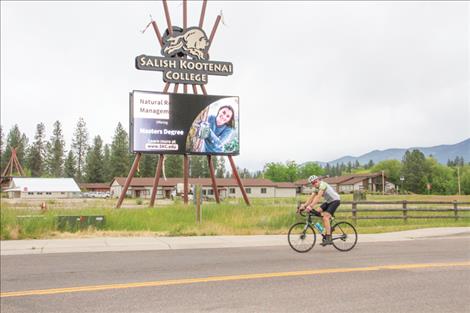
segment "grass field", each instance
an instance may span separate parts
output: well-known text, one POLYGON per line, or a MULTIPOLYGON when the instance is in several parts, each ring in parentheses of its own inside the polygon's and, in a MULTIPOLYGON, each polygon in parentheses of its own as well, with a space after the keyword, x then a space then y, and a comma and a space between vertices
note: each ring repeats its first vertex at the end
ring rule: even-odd
MULTIPOLYGON (((195 207, 191 202, 188 206, 178 201, 158 200, 155 208, 148 208, 148 200, 126 199, 121 209, 115 209, 116 199, 97 199, 51 200, 47 202, 48 210, 43 212, 39 209, 41 201, 19 201, 2 199, 1 216, 1 239, 60 238, 94 236, 138 236, 142 235, 159 236, 224 235, 286 234, 291 224, 302 218, 295 213, 297 200, 306 200, 306 196, 299 198, 267 199, 251 199, 251 206, 246 206, 243 200, 226 200, 221 204, 205 201, 202 206, 202 223, 196 223, 195 207), (58 231, 56 221, 57 217, 62 215, 103 215, 106 220, 104 227, 98 230, 92 227, 76 231, 58 231)), ((410 219, 406 222, 402 220, 357 220, 358 233, 377 233, 431 227, 445 227, 470 226, 470 212, 458 213, 466 218, 456 219, 410 219)), ((420 195, 394 196, 369 195, 367 201, 449 201, 470 202, 470 196, 424 196, 420 195)), ((351 220, 350 205, 343 204, 336 215, 338 220, 351 220)), ((371 212, 363 213, 359 212, 358 216, 377 215, 400 216, 402 212, 371 212)), ((451 216, 453 212, 410 212, 409 216, 424 215, 444 215, 451 216)), ((342 200, 348 201, 352 200, 351 196, 345 195, 342 200)), ((437 207, 446 207, 445 204, 437 207)))

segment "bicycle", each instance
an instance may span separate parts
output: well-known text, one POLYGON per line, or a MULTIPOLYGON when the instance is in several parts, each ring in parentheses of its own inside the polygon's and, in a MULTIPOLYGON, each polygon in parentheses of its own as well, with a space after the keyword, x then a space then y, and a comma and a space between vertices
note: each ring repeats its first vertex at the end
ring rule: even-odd
MULTIPOLYGON (((314 210, 307 214, 305 211, 299 211, 299 205, 297 211, 301 216, 306 217, 306 221, 293 224, 288 231, 288 243, 293 250, 300 253, 304 253, 309 251, 315 246, 317 234, 315 230, 319 231, 320 234, 324 240, 326 234, 323 233, 323 230, 318 229, 316 225, 312 221, 312 217, 318 217, 321 223, 321 214, 314 210)), ((354 226, 348 222, 342 221, 337 222, 333 214, 330 221, 333 246, 338 250, 342 252, 349 251, 354 248, 357 242, 357 232, 354 226)))

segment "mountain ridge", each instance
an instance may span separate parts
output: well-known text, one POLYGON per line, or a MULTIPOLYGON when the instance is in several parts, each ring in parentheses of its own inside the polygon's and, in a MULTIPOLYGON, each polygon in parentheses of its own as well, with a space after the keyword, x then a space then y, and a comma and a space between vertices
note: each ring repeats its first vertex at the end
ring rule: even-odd
POLYGON ((342 163, 346 164, 350 162, 354 164, 357 160, 361 165, 366 164, 371 160, 376 164, 377 163, 384 160, 393 160, 393 159, 401 161, 406 151, 411 150, 419 150, 427 157, 432 155, 440 164, 447 164, 448 160, 453 160, 457 157, 463 157, 465 162, 470 162, 470 138, 469 138, 455 144, 445 144, 429 147, 392 148, 383 150, 376 149, 357 157, 348 155, 342 157, 328 162, 316 161, 322 166, 326 166, 327 163, 331 166, 342 163))

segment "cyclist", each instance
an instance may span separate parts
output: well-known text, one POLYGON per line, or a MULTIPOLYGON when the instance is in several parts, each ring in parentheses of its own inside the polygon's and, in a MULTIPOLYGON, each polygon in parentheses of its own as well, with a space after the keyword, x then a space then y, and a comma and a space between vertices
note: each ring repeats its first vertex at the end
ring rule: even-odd
POLYGON ((300 206, 299 210, 304 210, 310 213, 314 209, 322 217, 325 228, 326 234, 321 244, 323 246, 332 244, 331 230, 330 219, 340 204, 340 197, 338 193, 327 183, 323 181, 317 176, 313 175, 308 178, 308 182, 313 185, 313 190, 312 194, 306 202, 300 206), (325 200, 325 202, 315 209, 314 207, 319 203, 322 196, 325 200))

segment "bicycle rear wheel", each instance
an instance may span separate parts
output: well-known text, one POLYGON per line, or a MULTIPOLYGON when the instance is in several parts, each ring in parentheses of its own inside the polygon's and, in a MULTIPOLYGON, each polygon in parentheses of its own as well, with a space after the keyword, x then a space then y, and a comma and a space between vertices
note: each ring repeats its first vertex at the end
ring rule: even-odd
POLYGON ((347 222, 339 222, 332 226, 332 235, 333 245, 337 250, 342 251, 349 251, 354 248, 357 242, 357 234, 356 230, 353 225, 347 222))
POLYGON ((306 223, 297 223, 292 225, 288 233, 288 241, 291 248, 297 252, 302 253, 308 252, 312 249, 315 244, 316 240, 316 234, 314 230, 310 225, 306 225, 306 223))

